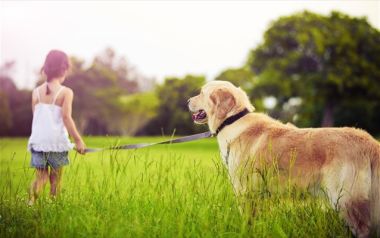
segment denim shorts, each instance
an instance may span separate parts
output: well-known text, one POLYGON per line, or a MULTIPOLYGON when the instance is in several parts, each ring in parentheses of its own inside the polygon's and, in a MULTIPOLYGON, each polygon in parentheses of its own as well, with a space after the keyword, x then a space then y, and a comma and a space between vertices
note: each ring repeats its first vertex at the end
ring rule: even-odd
POLYGON ((52 169, 57 169, 61 167, 69 164, 68 153, 67 151, 63 152, 46 152, 34 151, 32 148, 31 153, 31 167, 35 168, 44 169, 48 168, 49 165, 52 169))

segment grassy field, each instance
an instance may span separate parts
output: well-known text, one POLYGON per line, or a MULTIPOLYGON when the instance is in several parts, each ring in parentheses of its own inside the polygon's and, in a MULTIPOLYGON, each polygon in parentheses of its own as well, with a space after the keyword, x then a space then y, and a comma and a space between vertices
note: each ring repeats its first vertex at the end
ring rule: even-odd
MULTIPOLYGON (((245 201, 256 205, 256 214, 253 218, 239 212, 239 203, 234 195, 227 173, 220 159, 215 138, 181 144, 155 146, 138 150, 122 151, 109 151, 89 154, 82 156, 70 152, 70 165, 65 168, 62 193, 58 199, 53 201, 49 198, 48 187, 35 205, 31 207, 27 206, 27 190, 34 176, 34 171, 29 166, 29 155, 26 151, 26 139, 0 139, 0 237, 180 237, 349 237, 350 233, 335 211, 327 207, 324 199, 312 199, 308 194, 292 192, 286 194, 278 193, 255 194, 245 201)), ((97 147, 128 143, 160 141, 164 138, 136 138, 92 137, 85 140, 88 146, 97 147)))

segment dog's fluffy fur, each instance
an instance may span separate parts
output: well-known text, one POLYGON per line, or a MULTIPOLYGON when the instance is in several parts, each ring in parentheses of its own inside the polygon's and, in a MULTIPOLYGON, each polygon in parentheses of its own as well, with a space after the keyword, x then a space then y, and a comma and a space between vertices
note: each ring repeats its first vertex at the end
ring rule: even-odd
POLYGON ((259 157, 265 161, 266 165, 276 163, 282 176, 290 176, 293 184, 302 188, 317 184, 321 186, 327 195, 333 207, 337 207, 355 235, 359 237, 367 237, 371 234, 380 237, 380 144, 363 130, 351 128, 298 128, 291 124, 284 124, 261 113, 253 113, 254 109, 245 92, 228 82, 222 81, 211 81, 202 88, 200 94, 189 99, 189 109, 194 113, 193 118, 195 122, 199 124, 208 123, 211 132, 215 133, 218 127, 229 117, 238 113, 246 108, 251 112, 225 128, 217 135, 217 139, 222 157, 228 169, 236 193, 241 194, 249 191, 246 184, 240 180, 239 171, 253 175, 264 163, 246 163, 259 157))

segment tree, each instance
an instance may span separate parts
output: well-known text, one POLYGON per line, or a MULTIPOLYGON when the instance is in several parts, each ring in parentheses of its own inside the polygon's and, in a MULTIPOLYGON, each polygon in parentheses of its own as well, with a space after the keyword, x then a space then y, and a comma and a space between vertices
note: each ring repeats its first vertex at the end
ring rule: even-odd
MULTIPOLYGON (((125 128, 130 126, 128 120, 142 114, 135 114, 127 108, 132 105, 125 102, 125 96, 137 93, 141 90, 139 85, 142 83, 144 87, 149 87, 150 80, 137 73, 135 69, 128 64, 124 57, 119 57, 110 47, 95 57, 90 67, 84 68, 84 62, 76 58, 71 58, 72 72, 68 77, 64 84, 68 86, 74 90, 75 94, 73 109, 73 115, 78 124, 78 128, 85 134, 96 135, 112 134, 115 135, 132 135, 137 130, 133 128, 125 128)), ((142 123, 146 119, 140 118, 142 123)), ((133 125, 141 125, 132 122, 133 125)))
POLYGON ((93 65, 95 65, 99 68, 103 68, 103 70, 110 70, 117 74, 114 76, 116 77, 120 87, 124 89, 130 93, 134 93, 144 91, 151 90, 155 84, 154 79, 146 77, 139 72, 135 67, 128 63, 125 57, 117 55, 115 51, 111 48, 107 48, 94 58, 93 65))
POLYGON ((11 71, 13 66, 14 66, 14 62, 10 63, 7 63, 2 66, 0 72, 0 117, 1 117, 0 121, 1 127, 0 134, 4 136, 21 136, 30 135, 31 129, 32 120, 31 97, 31 90, 19 90, 9 76, 7 72, 11 71))
POLYGON ((0 131, 0 136, 4 136, 9 135, 12 127, 12 115, 9 106, 8 98, 6 94, 0 90, 0 126, 1 124, 0 131))
POLYGON ((158 86, 156 89, 156 94, 159 100, 159 105, 157 111, 157 116, 149 122, 149 124, 138 133, 141 134, 157 135, 162 134, 170 135, 174 133, 178 135, 182 135, 199 132, 205 129, 200 126, 194 125, 188 109, 187 102, 189 98, 199 93, 200 89, 205 83, 205 77, 199 76, 188 75, 183 78, 166 78, 163 84, 158 86))
POLYGON ((33 115, 31 103, 32 94, 30 90, 18 90, 15 94, 8 96, 11 111, 12 115, 12 127, 10 135, 15 136, 21 136, 30 135, 31 131, 33 115))
MULTIPOLYGON (((353 123, 352 119, 344 121, 337 121, 337 113, 352 102, 363 100, 377 109, 380 97, 380 32, 369 25, 365 18, 353 18, 338 12, 332 12, 330 16, 324 16, 305 11, 291 16, 282 17, 272 23, 264 35, 264 42, 251 52, 248 64, 257 75, 258 79, 255 84, 254 94, 262 96, 274 95, 277 100, 276 110, 283 110, 292 98, 298 98, 302 101, 297 107, 298 123, 304 126, 314 126, 319 122, 324 126, 328 126, 353 123), (374 102, 377 106, 373 106, 374 102)), ((375 125, 371 125, 370 129, 374 129, 375 125)))
POLYGON ((123 112, 127 115, 127 119, 124 124, 120 129, 124 135, 135 135, 139 131, 143 129, 151 120, 157 116, 157 109, 159 105, 159 100, 156 94, 152 91, 147 93, 139 93, 126 96, 122 97, 121 99, 123 106, 123 112))

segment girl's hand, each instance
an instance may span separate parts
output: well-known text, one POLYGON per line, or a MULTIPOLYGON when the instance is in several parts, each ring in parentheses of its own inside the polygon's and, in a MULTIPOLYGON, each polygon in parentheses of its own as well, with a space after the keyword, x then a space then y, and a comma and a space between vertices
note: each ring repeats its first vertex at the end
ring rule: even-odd
POLYGON ((76 146, 75 150, 81 154, 85 154, 86 146, 84 142, 82 141, 84 140, 79 139, 81 140, 75 141, 76 146))

